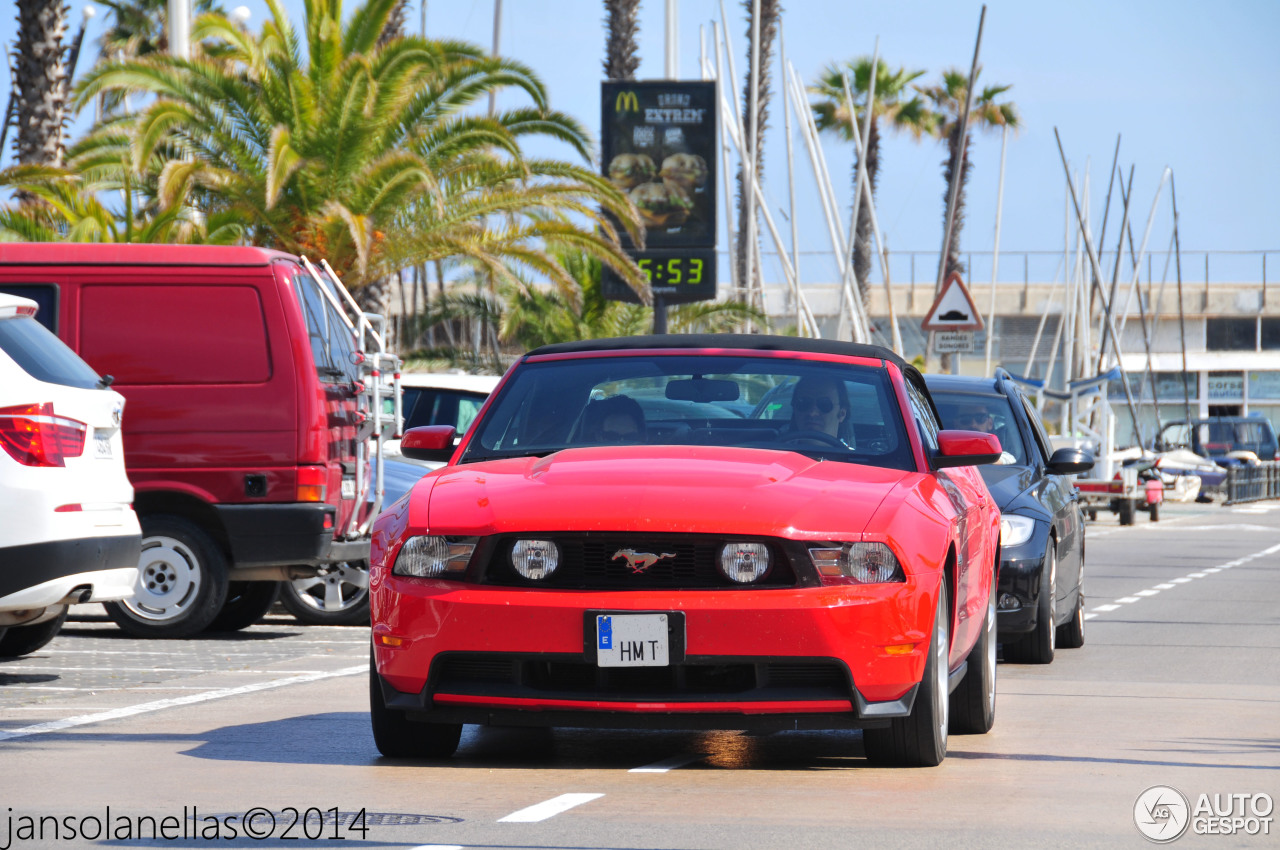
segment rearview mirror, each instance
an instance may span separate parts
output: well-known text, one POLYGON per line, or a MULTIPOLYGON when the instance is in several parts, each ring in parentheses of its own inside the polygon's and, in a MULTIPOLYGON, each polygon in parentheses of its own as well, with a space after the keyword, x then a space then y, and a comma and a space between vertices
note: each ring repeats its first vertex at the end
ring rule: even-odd
POLYGON ((1068 475, 1086 472, 1092 469, 1095 462, 1091 453, 1082 449, 1065 447, 1056 450, 1050 458, 1046 468, 1048 473, 1056 475, 1068 475))
POLYGON ((455 426, 435 425, 410 428, 405 432, 400 444, 400 452, 404 457, 414 460, 434 462, 448 462, 454 451, 455 426))
POLYGON ((984 432, 961 430, 943 430, 938 433, 939 450, 932 460, 933 468, 937 469, 994 463, 1000 458, 1002 451, 998 438, 984 432))
POLYGON ((730 380, 699 378, 670 381, 666 387, 665 394, 667 399, 697 402, 736 401, 740 396, 739 384, 730 380))

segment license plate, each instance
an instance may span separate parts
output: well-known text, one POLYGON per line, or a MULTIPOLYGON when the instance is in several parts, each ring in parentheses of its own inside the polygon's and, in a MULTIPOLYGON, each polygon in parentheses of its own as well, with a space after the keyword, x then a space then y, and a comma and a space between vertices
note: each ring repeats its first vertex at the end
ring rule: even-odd
POLYGON ((667 614, 598 614, 595 618, 597 665, 603 667, 669 666, 669 644, 669 618, 667 614))
POLYGON ((341 498, 347 500, 356 498, 356 484, 354 478, 343 478, 341 484, 341 498))
POLYGON ((111 441, 109 436, 102 436, 95 434, 95 457, 109 460, 112 456, 112 450, 111 441))

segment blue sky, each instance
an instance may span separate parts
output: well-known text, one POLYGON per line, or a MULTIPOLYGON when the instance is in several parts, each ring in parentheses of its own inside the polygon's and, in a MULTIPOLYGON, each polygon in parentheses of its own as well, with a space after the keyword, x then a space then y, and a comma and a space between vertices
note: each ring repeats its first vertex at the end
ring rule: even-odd
MULTIPOLYGON (((1025 127, 1009 141, 1001 247, 1006 252, 1061 249, 1065 185, 1052 130, 1059 128, 1072 167, 1092 174, 1094 216, 1100 216, 1117 133, 1122 135, 1120 163, 1134 168, 1135 238, 1139 238, 1163 170, 1168 165, 1176 175, 1182 249, 1222 251, 1280 250, 1280 87, 1280 4, 1271 0, 1228 0, 1212 5, 1181 0, 1051 3, 1034 0, 989 1, 981 54, 984 81, 1010 84, 1025 127)), ((828 62, 870 54, 879 36, 881 56, 893 65, 925 70, 928 82, 949 66, 968 71, 981 4, 938 0, 902 0, 892 3, 784 0, 788 56, 808 81, 828 62)), ((547 84, 553 104, 597 131, 604 32, 601 0, 504 0, 501 51, 532 66, 547 84)), ((886 136, 877 210, 891 250, 936 252, 941 241, 941 143, 886 136)), ((992 249, 1001 140, 995 135, 976 135, 963 248, 977 252, 992 249)), ((491 44, 493 0, 427 0, 427 34, 491 44)), ((698 77, 699 28, 720 17, 718 0, 680 0, 681 77, 698 77)), ((830 248, 805 159, 797 164, 802 250, 820 252, 830 248)), ((645 0, 641 12, 641 79, 663 76, 663 1, 645 0)), ((773 209, 786 208, 787 190, 780 99, 765 140, 767 192, 773 209)), ((838 197, 847 210, 851 199, 849 147, 833 139, 824 144, 838 197)), ((745 71, 745 15, 740 1, 726 0, 739 72, 745 71)), ((1164 189, 1150 245, 1163 252, 1171 235, 1168 186, 1164 189)), ((1258 277, 1259 258, 1244 258, 1238 275, 1215 268, 1214 275, 1258 277)), ((13 44, 13 14, 0 17, 0 39, 13 44)), ((253 28, 261 24, 266 6, 249 0, 253 28)), ((1272 255, 1268 276, 1280 277, 1280 256, 1272 255)), ((101 13, 89 30, 91 40, 102 30, 101 13)), ((78 22, 83 0, 73 0, 72 20, 78 22)), ((420 27, 416 2, 409 18, 412 29, 420 27)), ((302 2, 286 0, 300 21, 302 2)), ((1006 269, 1002 260, 1002 280, 1022 271, 1006 269)), ((518 103, 513 93, 499 102, 518 103)))

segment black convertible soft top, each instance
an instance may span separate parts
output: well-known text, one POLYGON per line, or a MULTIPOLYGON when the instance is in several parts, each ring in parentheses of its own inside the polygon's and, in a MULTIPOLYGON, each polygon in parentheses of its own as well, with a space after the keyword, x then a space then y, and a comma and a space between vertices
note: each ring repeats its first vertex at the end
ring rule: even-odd
POLYGON ((668 349, 729 349, 775 351, 790 351, 881 359, 893 363, 905 372, 916 372, 915 368, 890 350, 880 346, 831 340, 757 334, 671 334, 667 335, 647 335, 615 338, 593 339, 542 346, 529 352, 529 356, 611 350, 668 349))

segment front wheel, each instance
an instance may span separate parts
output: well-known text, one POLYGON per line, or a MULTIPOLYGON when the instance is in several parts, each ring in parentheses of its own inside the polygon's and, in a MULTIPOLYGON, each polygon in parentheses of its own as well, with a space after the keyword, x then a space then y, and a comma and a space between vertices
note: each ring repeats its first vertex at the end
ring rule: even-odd
POLYGON ((995 716, 996 688, 996 585, 993 578, 985 617, 980 635, 967 658, 968 667, 963 679, 950 698, 950 732, 957 734, 985 734, 993 727, 995 716))
POLYGON ((369 678, 371 723, 375 744, 382 755, 394 758, 447 758, 455 752, 460 740, 462 724, 445 724, 421 722, 408 720, 404 713, 387 708, 374 661, 371 656, 369 678))
POLYGON ((911 712, 907 717, 893 719, 888 728, 865 729, 863 733, 864 748, 869 762, 885 766, 930 767, 940 764, 946 755, 949 722, 948 659, 950 645, 949 628, 950 621, 946 581, 940 585, 932 637, 922 679, 911 712))
POLYGON ((343 563, 328 566, 318 575, 281 583, 280 602, 301 623, 312 625, 370 625, 368 582, 369 575, 367 563, 343 563))

